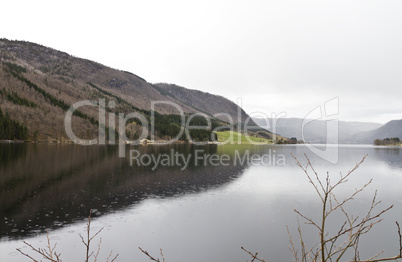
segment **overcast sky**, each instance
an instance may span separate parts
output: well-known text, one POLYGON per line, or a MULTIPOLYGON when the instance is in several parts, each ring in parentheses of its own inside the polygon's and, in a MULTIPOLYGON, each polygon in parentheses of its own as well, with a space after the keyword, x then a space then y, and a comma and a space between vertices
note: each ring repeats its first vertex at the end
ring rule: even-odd
POLYGON ((246 113, 262 112, 268 115, 286 112, 288 117, 305 117, 310 111, 335 97, 339 97, 339 119, 350 121, 370 121, 384 123, 391 119, 402 119, 402 1, 371 1, 367 0, 327 1, 266 1, 154 1, 150 0, 136 1, 17 1, 5 1, 1 4, 0 27, 0 37, 34 42, 60 50, 76 56, 96 61, 111 67, 132 72, 153 83, 166 82, 221 95, 235 101, 240 97, 246 113))

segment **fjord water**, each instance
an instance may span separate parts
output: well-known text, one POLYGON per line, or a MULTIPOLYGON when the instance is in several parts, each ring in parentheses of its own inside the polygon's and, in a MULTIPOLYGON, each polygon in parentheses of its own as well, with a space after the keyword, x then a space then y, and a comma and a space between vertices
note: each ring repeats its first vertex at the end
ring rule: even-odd
MULTIPOLYGON (((350 211, 362 216, 368 208, 376 189, 381 200, 380 209, 395 204, 394 208, 384 215, 384 221, 375 227, 361 243, 362 257, 367 258, 384 249, 386 255, 395 255, 399 252, 395 221, 402 221, 402 153, 400 147, 346 146, 327 146, 326 150, 339 156, 339 162, 333 165, 309 151, 305 145, 268 145, 264 146, 238 145, 216 145, 126 146, 126 158, 119 158, 117 146, 83 146, 67 144, 0 144, 0 261, 26 261, 15 249, 20 247, 25 253, 30 250, 23 244, 24 240, 37 247, 45 247, 47 243, 45 229, 49 229, 50 240, 57 245, 57 249, 64 261, 82 261, 86 250, 77 234, 84 234, 89 210, 93 210, 92 233, 103 227, 100 261, 105 261, 111 250, 119 254, 118 261, 145 261, 149 260, 137 249, 138 245, 157 257, 161 247, 167 261, 245 261, 251 258, 239 248, 243 246, 270 261, 290 261, 289 242, 286 225, 297 240, 297 217, 293 210, 297 209, 310 217, 319 218, 320 203, 315 191, 292 157, 291 152, 305 165, 304 152, 308 155, 318 173, 323 176, 329 172, 333 180, 351 169, 368 153, 367 159, 345 184, 335 192, 340 198, 353 192, 373 178, 373 182, 348 206, 350 211), (164 156, 171 159, 176 154, 190 160, 185 168, 180 160, 158 165, 154 159, 144 157, 142 162, 130 164, 130 150, 135 150, 137 156, 164 156), (207 156, 216 155, 227 160, 220 163, 207 160, 207 156), (255 160, 241 163, 245 156, 255 160)), ((313 243, 317 236, 312 226, 301 224, 307 243, 313 243)), ((93 249, 97 249, 98 239, 94 242, 93 249)))

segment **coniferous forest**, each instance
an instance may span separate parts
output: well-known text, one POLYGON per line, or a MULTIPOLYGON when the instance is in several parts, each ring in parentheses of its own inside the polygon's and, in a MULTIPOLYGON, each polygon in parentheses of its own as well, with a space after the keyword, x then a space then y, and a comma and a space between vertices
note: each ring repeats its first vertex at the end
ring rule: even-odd
POLYGON ((17 139, 22 140, 27 138, 28 132, 27 127, 15 121, 9 117, 8 113, 3 113, 1 109, 0 110, 0 140, 12 140, 17 139))

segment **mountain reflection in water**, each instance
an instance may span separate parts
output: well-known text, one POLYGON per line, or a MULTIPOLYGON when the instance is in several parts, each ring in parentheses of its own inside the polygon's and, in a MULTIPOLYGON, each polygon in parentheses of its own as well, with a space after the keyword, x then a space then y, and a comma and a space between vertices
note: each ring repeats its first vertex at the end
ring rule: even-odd
POLYGON ((207 154, 217 154, 217 145, 204 146, 184 145, 137 147, 127 147, 126 158, 118 158, 118 146, 85 146, 66 144, 2 144, 0 148, 1 165, 0 170, 0 233, 1 238, 7 237, 11 239, 24 237, 34 234, 44 232, 45 229, 59 227, 87 217, 90 209, 94 210, 93 216, 98 216, 133 205, 150 196, 165 198, 181 194, 198 192, 222 185, 236 178, 244 168, 241 164, 236 166, 208 165, 198 164, 195 158, 195 150, 207 154), (189 166, 182 170, 182 166, 159 166, 155 169, 152 163, 146 166, 130 165, 128 150, 137 150, 144 155, 171 154, 172 150, 191 158, 189 166))

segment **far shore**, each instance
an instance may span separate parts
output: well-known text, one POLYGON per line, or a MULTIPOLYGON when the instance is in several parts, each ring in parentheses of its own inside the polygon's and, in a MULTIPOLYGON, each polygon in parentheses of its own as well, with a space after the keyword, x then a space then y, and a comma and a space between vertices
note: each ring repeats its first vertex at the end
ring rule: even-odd
MULTIPOLYGON (((78 143, 78 141, 66 140, 59 140, 53 139, 55 140, 0 140, 0 144, 13 144, 28 143, 32 143, 65 144, 70 144, 91 145, 97 145, 96 143, 90 144, 92 143, 78 143)), ((124 144, 129 145, 156 145, 177 144, 197 144, 193 141, 187 141, 179 140, 171 143, 167 140, 147 140, 145 139, 138 143, 133 143, 129 141, 125 141, 124 144)), ((224 142, 214 141, 206 141, 204 142, 199 142, 205 145, 222 145, 229 144, 224 142)), ((392 146, 401 147, 402 144, 394 144, 378 145, 372 144, 373 146, 378 147, 383 147, 381 146, 390 147, 394 147, 392 146)), ((276 143, 255 143, 261 145, 274 144, 281 145, 276 143)), ((231 144, 235 144, 239 145, 244 144, 252 144, 250 143, 228 143, 231 144)), ((106 143, 105 145, 113 145, 113 144, 106 143)), ((114 145, 118 145, 120 143, 115 143, 114 145)), ((353 145, 359 145, 358 143, 353 145)), ((300 144, 302 143, 297 143, 300 144)))
MULTIPOLYGON (((97 145, 97 143, 79 143, 78 141, 68 140, 0 140, 0 144, 4 144, 23 143, 55 143, 72 144, 91 145, 97 145)), ((131 145, 138 145, 136 144, 145 145, 160 145, 169 143, 169 141, 167 140, 143 140, 138 143, 134 143, 129 141, 124 141, 124 144, 131 145)), ((174 144, 193 144, 196 142, 190 141, 185 141, 179 140, 173 143, 174 144)), ((210 144, 221 144, 223 143, 210 141, 206 141, 201 143, 210 144)), ((104 145, 113 145, 108 143, 107 143, 104 145)), ((115 143, 116 146, 120 143, 115 143)))

